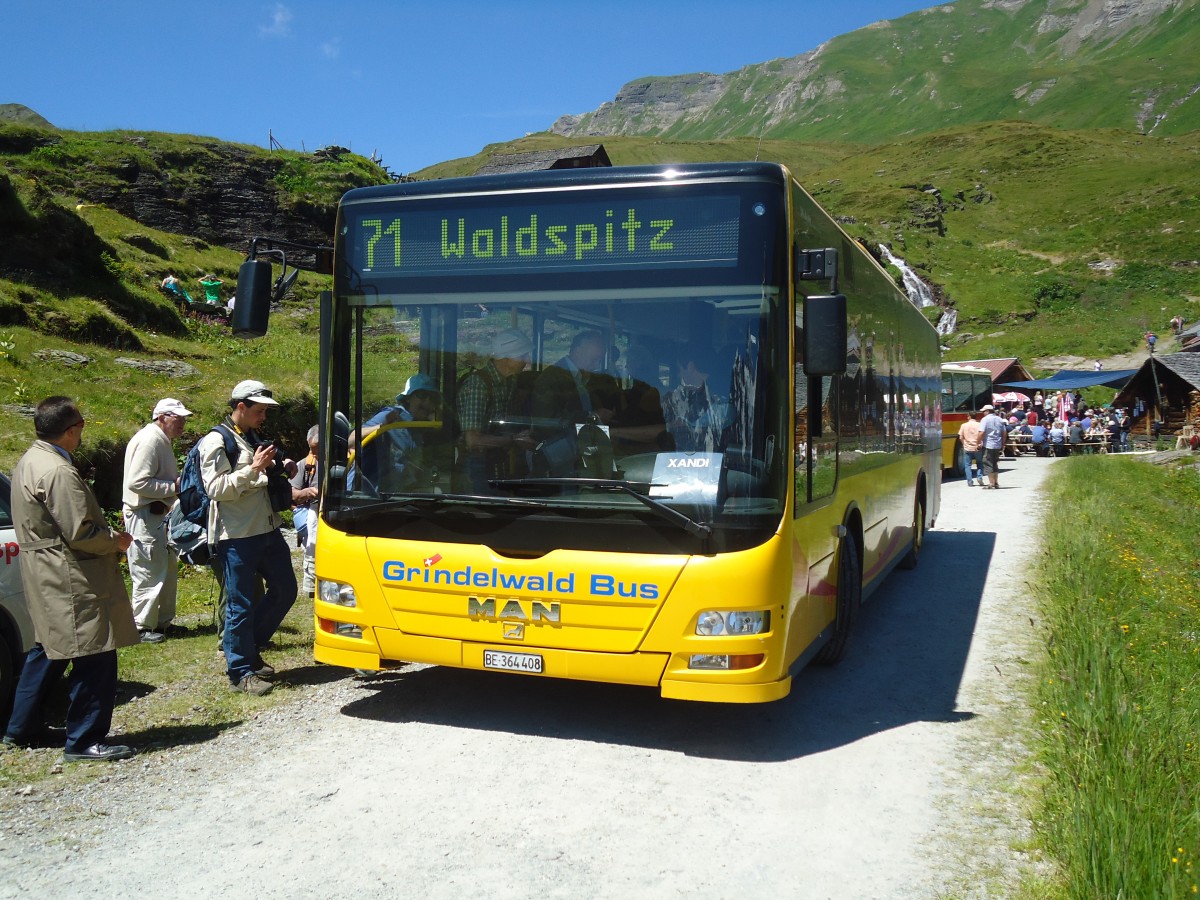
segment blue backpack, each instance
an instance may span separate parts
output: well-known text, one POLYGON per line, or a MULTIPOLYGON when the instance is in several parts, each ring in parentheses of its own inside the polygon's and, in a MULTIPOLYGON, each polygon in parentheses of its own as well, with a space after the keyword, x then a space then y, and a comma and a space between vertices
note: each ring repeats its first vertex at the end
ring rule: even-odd
MULTIPOLYGON (((178 500, 178 505, 181 517, 192 524, 207 528, 208 510, 211 500, 205 489, 201 475, 198 441, 187 454, 180 476, 180 486, 178 500)), ((234 434, 223 425, 219 425, 210 430, 220 433, 223 438, 225 451, 231 466, 235 466, 238 458, 238 450, 234 434)))

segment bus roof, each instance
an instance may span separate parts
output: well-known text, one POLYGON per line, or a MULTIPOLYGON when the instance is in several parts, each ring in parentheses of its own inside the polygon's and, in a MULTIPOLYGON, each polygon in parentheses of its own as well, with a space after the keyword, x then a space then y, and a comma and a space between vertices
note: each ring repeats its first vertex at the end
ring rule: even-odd
POLYGON ((585 187, 595 185, 621 186, 644 183, 648 181, 679 182, 716 179, 759 180, 784 185, 791 176, 782 164, 765 162, 721 162, 717 163, 685 163, 649 166, 599 167, 497 174, 401 183, 352 189, 343 196, 342 203, 414 196, 448 195, 565 187, 585 187))
POLYGON ((983 367, 950 363, 943 363, 941 367, 942 372, 958 372, 976 374, 985 374, 991 377, 991 371, 983 367))

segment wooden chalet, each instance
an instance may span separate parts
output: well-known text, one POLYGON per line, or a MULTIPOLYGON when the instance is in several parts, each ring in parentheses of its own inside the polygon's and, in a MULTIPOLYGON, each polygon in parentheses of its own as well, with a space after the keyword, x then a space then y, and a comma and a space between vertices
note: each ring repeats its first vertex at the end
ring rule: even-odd
POLYGON ((476 171, 475 175, 485 175, 580 168, 611 167, 612 164, 602 144, 594 144, 582 146, 562 148, 513 154, 498 154, 490 158, 488 162, 476 171))
POLYGON ((1134 417, 1132 431, 1136 434, 1154 434, 1154 422, 1161 422, 1160 433, 1179 436, 1189 426, 1193 431, 1200 427, 1200 352, 1177 352, 1148 358, 1116 396, 1112 404, 1118 408, 1136 409, 1140 399, 1144 412, 1134 417))

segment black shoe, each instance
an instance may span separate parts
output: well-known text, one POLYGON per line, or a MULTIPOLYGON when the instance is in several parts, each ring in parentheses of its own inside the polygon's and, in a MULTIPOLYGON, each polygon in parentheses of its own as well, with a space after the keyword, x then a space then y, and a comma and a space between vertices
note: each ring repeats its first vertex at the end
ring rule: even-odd
POLYGON ((136 751, 126 745, 111 745, 100 743, 96 743, 79 752, 64 751, 63 758, 67 761, 106 761, 126 759, 132 757, 136 751))
POLYGON ((61 747, 65 744, 66 732, 64 728, 53 726, 46 726, 31 738, 17 737, 5 734, 2 739, 3 745, 28 749, 35 749, 61 747))
POLYGON ((165 641, 165 635, 162 633, 149 630, 140 630, 140 643, 159 643, 165 641))

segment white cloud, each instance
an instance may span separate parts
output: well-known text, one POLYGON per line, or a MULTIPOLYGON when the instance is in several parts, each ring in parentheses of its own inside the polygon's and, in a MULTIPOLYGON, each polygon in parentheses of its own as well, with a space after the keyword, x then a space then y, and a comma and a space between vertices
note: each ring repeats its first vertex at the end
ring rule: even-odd
POLYGON ((335 60, 340 57, 341 47, 341 39, 336 37, 322 43, 320 48, 323 55, 328 59, 335 60))
POLYGON ((271 21, 269 25, 259 26, 260 34, 270 37, 283 37, 291 34, 291 22, 293 18, 293 14, 290 9, 281 3, 277 3, 271 14, 271 21))

